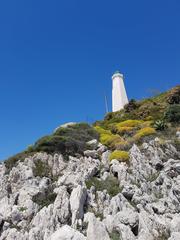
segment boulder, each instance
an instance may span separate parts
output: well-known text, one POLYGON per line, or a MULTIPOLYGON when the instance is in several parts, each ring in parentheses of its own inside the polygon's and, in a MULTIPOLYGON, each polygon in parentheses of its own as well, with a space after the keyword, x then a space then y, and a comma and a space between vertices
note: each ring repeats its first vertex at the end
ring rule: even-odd
POLYGON ((99 142, 95 139, 92 140, 87 142, 87 144, 92 150, 96 150, 98 148, 99 142))
POLYGON ((167 239, 169 240, 179 240, 180 238, 180 232, 174 232, 172 233, 170 238, 167 239))
POLYGON ((84 156, 88 157, 97 158, 98 158, 98 154, 96 150, 88 150, 84 151, 84 156))
POLYGON ((49 240, 85 240, 87 239, 84 235, 67 225, 65 225, 59 229, 52 234, 49 240))
POLYGON ((110 238, 108 234, 104 223, 99 220, 95 217, 93 213, 87 213, 85 216, 84 221, 88 223, 87 234, 87 240, 96 240, 94 239, 101 240, 110 240, 110 238))
POLYGON ((70 207, 72 214, 72 225, 75 229, 77 226, 77 224, 78 220, 82 220, 84 216, 84 206, 87 196, 87 192, 86 188, 80 185, 79 185, 75 188, 74 188, 71 194, 70 199, 70 207))

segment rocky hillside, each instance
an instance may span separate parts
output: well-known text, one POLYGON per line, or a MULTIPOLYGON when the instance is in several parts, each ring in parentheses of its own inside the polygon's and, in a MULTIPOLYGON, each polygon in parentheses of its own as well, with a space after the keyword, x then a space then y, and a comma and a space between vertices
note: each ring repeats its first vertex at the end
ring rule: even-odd
POLYGON ((73 123, 61 126, 50 135, 42 138, 23 152, 12 157, 0 164, 0 240, 108 240, 180 240, 180 87, 176 87, 168 92, 155 97, 137 102, 133 100, 122 111, 108 114, 103 121, 96 122, 93 126, 83 123, 77 124, 73 123))

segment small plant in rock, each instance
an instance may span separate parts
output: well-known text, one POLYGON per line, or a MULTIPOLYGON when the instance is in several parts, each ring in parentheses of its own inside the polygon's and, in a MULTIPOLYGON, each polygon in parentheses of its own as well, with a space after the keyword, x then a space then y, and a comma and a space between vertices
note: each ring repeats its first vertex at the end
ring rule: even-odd
POLYGON ((159 172, 156 172, 152 174, 147 177, 146 179, 148 182, 152 182, 156 180, 159 176, 159 172))
POLYGON ((46 207, 54 202, 56 198, 57 194, 50 191, 49 193, 48 191, 46 195, 41 193, 36 194, 38 195, 33 196, 32 201, 39 205, 42 208, 46 206, 46 207))
POLYGON ((119 186, 119 183, 117 178, 113 176, 109 176, 106 180, 102 180, 96 177, 94 177, 86 181, 86 185, 88 189, 90 189, 92 185, 93 186, 95 187, 96 191, 100 191, 107 190, 108 194, 113 197, 114 196, 118 194, 122 190, 119 186))
POLYGON ((157 131, 162 131, 166 129, 167 127, 167 125, 165 121, 163 120, 157 120, 156 122, 155 120, 154 127, 157 131))
POLYGON ((120 240, 121 239, 121 235, 118 231, 114 230, 109 234, 111 240, 120 240))
POLYGON ((96 210, 92 207, 88 207, 87 209, 87 213, 88 212, 94 213, 95 217, 100 219, 102 221, 104 216, 102 215, 104 214, 96 210))
POLYGON ((23 212, 27 210, 27 208, 25 207, 20 207, 19 210, 21 212, 23 212))
POLYGON ((48 164, 41 161, 42 160, 37 160, 35 163, 35 167, 33 169, 33 173, 36 178, 38 176, 42 178, 43 177, 50 177, 52 176, 51 169, 48 165, 48 164))

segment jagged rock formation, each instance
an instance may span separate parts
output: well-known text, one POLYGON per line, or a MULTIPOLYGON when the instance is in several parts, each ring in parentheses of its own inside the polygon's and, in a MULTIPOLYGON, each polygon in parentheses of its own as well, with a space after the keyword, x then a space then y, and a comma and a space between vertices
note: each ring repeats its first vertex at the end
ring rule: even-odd
POLYGON ((121 111, 107 114, 104 120, 96 122, 93 127, 85 123, 70 123, 60 126, 50 135, 41 138, 26 150, 12 157, 0 164, 0 240, 180 240, 180 124, 180 85, 170 91, 149 99, 138 101, 132 100, 121 111))
MULTIPOLYGON (((61 154, 36 153, 32 156, 27 158, 23 161, 18 161, 14 167, 8 171, 4 163, 0 164, 0 240, 75 240, 115 240, 119 239, 124 240, 157 240, 163 239, 176 240, 180 239, 180 153, 168 140, 162 144, 158 137, 153 140, 142 144, 141 148, 134 144, 130 151, 130 158, 129 162, 120 162, 116 160, 109 161, 110 151, 96 140, 92 140, 87 144, 92 147, 79 157, 69 156, 68 160, 64 158, 61 154), (45 166, 48 171, 46 176, 42 176, 45 166), (41 166, 39 177, 37 166, 41 166)), ((179 135, 177 132, 177 139, 179 135)))

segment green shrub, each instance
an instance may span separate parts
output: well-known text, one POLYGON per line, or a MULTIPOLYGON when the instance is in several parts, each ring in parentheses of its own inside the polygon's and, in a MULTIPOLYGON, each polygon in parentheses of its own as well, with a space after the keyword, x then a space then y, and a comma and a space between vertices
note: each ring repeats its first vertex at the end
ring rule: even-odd
POLYGON ((167 129, 167 125, 165 121, 163 120, 157 120, 156 122, 155 120, 154 127, 155 129, 159 131, 161 131, 165 130, 166 127, 167 129))
POLYGON ((109 234, 111 235, 109 235, 111 240, 120 240, 121 239, 121 235, 118 231, 114 230, 109 234))
POLYGON ((27 207, 20 207, 19 210, 21 212, 23 212, 27 210, 27 207))
POLYGON ((52 135, 43 137, 35 143, 34 148, 37 151, 43 151, 48 153, 52 153, 59 152, 65 155, 73 155, 78 153, 82 154, 88 147, 86 143, 87 142, 93 139, 98 139, 99 135, 97 131, 93 128, 87 124, 83 123, 82 123, 64 128, 60 128, 52 135))
POLYGON ((37 160, 36 162, 35 160, 35 167, 33 169, 33 173, 36 178, 38 176, 42 178, 43 177, 52 177, 51 170, 47 163, 42 162, 41 160, 37 160))
POLYGON ((129 153, 125 151, 123 151, 115 150, 115 151, 111 153, 110 158, 110 160, 117 159, 115 160, 124 161, 125 162, 129 160, 129 153))
POLYGON ((176 104, 169 106, 169 107, 165 113, 165 119, 170 122, 175 123, 180 123, 180 104, 176 104))
POLYGON ((96 191, 100 191, 107 190, 107 191, 110 196, 114 196, 118 194, 120 191, 121 193, 121 188, 120 190, 118 179, 113 176, 109 176, 106 180, 102 180, 96 177, 94 177, 86 181, 86 185, 89 190, 93 185, 96 189, 96 191))
POLYGON ((39 205, 42 208, 46 206, 46 207, 54 202, 56 198, 57 194, 50 191, 50 192, 45 193, 47 194, 38 193, 37 195, 33 196, 32 201, 39 205))
POLYGON ((89 141, 93 139, 98 139, 99 137, 99 135, 95 129, 86 123, 80 123, 64 128, 60 128, 53 134, 55 135, 67 137, 70 137, 76 139, 80 141, 84 141, 85 142, 89 141))

